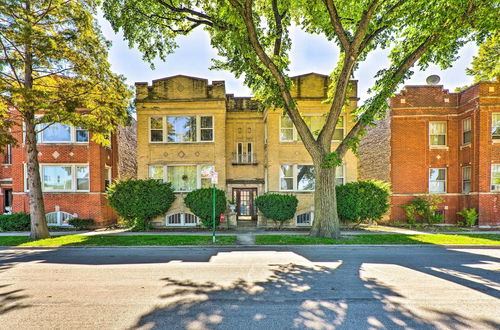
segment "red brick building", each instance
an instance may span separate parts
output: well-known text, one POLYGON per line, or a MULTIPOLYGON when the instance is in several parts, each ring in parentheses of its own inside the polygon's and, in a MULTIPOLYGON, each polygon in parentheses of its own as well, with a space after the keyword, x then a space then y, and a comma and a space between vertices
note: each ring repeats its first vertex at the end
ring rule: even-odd
POLYGON ((407 86, 398 94, 391 99, 391 112, 387 119, 383 121, 379 127, 372 130, 363 144, 361 152, 366 151, 364 165, 366 169, 360 170, 362 179, 374 178, 391 181, 393 193, 390 219, 394 221, 407 220, 401 205, 406 204, 416 196, 424 194, 440 194, 445 200, 438 210, 444 214, 446 223, 454 223, 460 218, 456 213, 464 208, 476 208, 479 214, 479 225, 500 225, 500 82, 480 82, 459 93, 451 93, 439 85, 415 86, 407 86), (387 161, 380 159, 374 164, 367 150, 390 150, 381 153, 387 161))
MULTIPOLYGON (((75 216, 82 218, 93 218, 97 226, 115 222, 117 216, 109 206, 105 197, 105 189, 108 183, 118 176, 118 146, 115 136, 112 137, 111 147, 104 147, 90 140, 92 136, 87 130, 64 124, 53 124, 38 134, 38 145, 40 168, 45 205, 49 225, 64 225, 68 217, 75 216)), ((20 144, 16 147, 8 147, 5 154, 0 154, 0 214, 11 212, 29 212, 29 202, 26 190, 26 155, 22 132, 16 132, 15 136, 20 144)))

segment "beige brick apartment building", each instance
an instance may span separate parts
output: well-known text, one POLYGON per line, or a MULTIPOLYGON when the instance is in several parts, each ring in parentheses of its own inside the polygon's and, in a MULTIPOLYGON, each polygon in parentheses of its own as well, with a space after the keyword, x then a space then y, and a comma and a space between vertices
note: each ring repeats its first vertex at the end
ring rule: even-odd
MULTIPOLYGON (((278 109, 260 109, 258 103, 250 98, 238 97, 226 93, 224 81, 213 81, 211 85, 204 79, 179 75, 152 81, 152 85, 145 83, 136 83, 138 166, 138 177, 163 179, 172 183, 177 195, 176 201, 166 215, 155 220, 155 226, 187 226, 197 224, 197 219, 182 202, 185 194, 193 189, 210 186, 209 172, 215 170, 218 174, 218 188, 225 190, 228 198, 236 203, 235 213, 229 216, 230 226, 246 225, 272 226, 255 208, 254 201, 257 196, 269 192, 293 194, 299 198, 299 204, 295 218, 288 222, 287 226, 310 226, 314 216, 313 200, 314 180, 312 161, 290 120, 278 109)), ((312 73, 293 78, 293 94, 306 121, 314 133, 321 128, 329 105, 323 103, 329 83, 328 76, 312 73)), ((352 125, 350 111, 357 106, 357 81, 352 81, 353 86, 348 105, 334 136, 333 145, 337 145, 352 125)), ((358 162, 353 153, 349 152, 344 159, 344 164, 338 171, 338 183, 356 181, 358 162)))

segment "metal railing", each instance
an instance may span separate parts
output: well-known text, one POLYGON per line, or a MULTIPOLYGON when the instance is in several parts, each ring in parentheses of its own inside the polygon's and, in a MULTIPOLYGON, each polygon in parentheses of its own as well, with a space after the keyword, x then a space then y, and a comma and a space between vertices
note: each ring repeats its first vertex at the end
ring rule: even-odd
POLYGON ((233 153, 233 164, 253 164, 257 163, 256 153, 233 153))

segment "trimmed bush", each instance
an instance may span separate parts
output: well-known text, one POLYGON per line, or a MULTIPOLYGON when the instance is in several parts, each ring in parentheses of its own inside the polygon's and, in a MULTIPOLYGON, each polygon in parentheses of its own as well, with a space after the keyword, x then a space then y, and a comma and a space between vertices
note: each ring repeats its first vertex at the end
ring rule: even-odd
POLYGON ((0 215, 0 231, 29 231, 31 226, 30 215, 25 213, 15 213, 13 214, 0 215))
POLYGON ((457 212, 457 214, 463 217, 463 221, 459 222, 459 225, 470 227, 474 226, 476 223, 478 216, 478 214, 475 208, 467 209, 468 208, 463 208, 463 210, 459 212, 457 212))
POLYGON ((296 212, 298 201, 295 195, 274 194, 265 194, 257 197, 255 201, 256 205, 266 218, 273 220, 280 228, 284 221, 288 220, 293 218, 296 212))
POLYGON ((74 227, 78 230, 82 230, 87 229, 91 226, 93 225, 94 221, 93 219, 81 218, 73 218, 68 221, 68 222, 70 225, 74 227))
POLYGON ((152 179, 139 180, 133 179, 129 179, 116 182, 108 187, 107 198, 111 207, 124 219, 126 224, 133 227, 132 230, 137 231, 145 230, 149 221, 166 213, 176 198, 170 183, 164 183, 158 180, 152 179))
MULTIPOLYGON (((213 188, 203 188, 201 189, 193 190, 186 195, 184 202, 195 215, 199 217, 205 227, 210 228, 213 226, 212 214, 213 194, 213 188)), ((216 199, 215 216, 216 226, 218 226, 220 222, 220 215, 225 212, 227 206, 227 202, 224 191, 216 188, 216 199)))
POLYGON ((337 207, 339 218, 344 222, 348 223, 350 222, 359 224, 364 221, 376 221, 381 219, 388 210, 390 206, 389 198, 391 193, 388 183, 377 181, 359 181, 345 184, 336 187, 337 207))
POLYGON ((422 195, 424 196, 415 197, 409 204, 401 206, 404 209, 408 219, 408 223, 412 225, 416 224, 417 220, 417 216, 423 221, 425 221, 430 224, 435 224, 444 222, 444 216, 441 214, 435 212, 440 204, 444 201, 443 197, 436 195, 422 195))

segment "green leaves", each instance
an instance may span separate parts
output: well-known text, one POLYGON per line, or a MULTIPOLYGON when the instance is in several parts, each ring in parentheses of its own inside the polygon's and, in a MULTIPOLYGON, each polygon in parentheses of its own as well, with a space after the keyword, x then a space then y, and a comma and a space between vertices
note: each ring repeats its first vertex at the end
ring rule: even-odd
POLYGON ((44 114, 44 122, 56 121, 83 126, 94 132, 93 139, 98 140, 115 129, 117 125, 126 121, 128 117, 127 110, 132 91, 126 86, 124 77, 112 73, 107 58, 107 50, 109 45, 104 39, 93 16, 97 5, 95 1, 72 0, 12 1, 0 0, 0 78, 0 117, 10 107, 20 110, 21 120, 29 120, 35 112, 44 114))
POLYGON ((293 218, 295 214, 297 207, 298 202, 297 197, 293 195, 275 194, 265 194, 257 197, 255 201, 258 208, 264 215, 266 217, 274 221, 282 222, 293 218))
MULTIPOLYGON (((213 222, 212 215, 213 193, 213 188, 203 188, 189 192, 184 199, 184 202, 195 215, 200 218, 204 226, 211 229, 213 222)), ((220 220, 220 215, 225 211, 227 206, 227 202, 224 191, 216 188, 216 204, 215 209, 216 225, 218 225, 220 220)))
POLYGON ((158 180, 151 179, 143 180, 136 180, 130 179, 117 182, 108 187, 107 198, 111 207, 117 212, 117 214, 136 226, 144 227, 145 223, 154 218, 166 213, 176 198, 170 183, 164 183, 158 180))
POLYGON ((492 80, 500 76, 500 30, 498 30, 480 45, 478 55, 474 57, 470 68, 466 69, 467 74, 474 77, 474 82, 485 81, 492 80))

